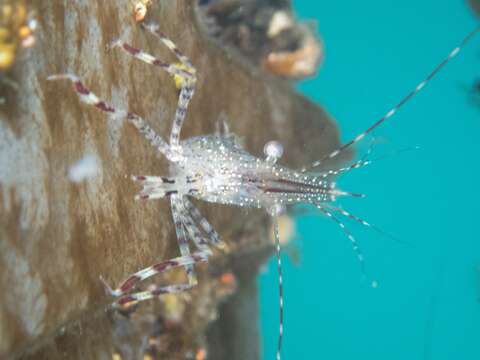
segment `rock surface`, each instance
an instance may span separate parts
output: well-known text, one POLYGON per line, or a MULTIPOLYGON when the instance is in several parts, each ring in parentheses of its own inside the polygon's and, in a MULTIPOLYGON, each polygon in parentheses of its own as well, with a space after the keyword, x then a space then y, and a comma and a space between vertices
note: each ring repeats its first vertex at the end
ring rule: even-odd
MULTIPOLYGON (((108 119, 103 113, 81 103, 67 82, 47 82, 48 74, 75 73, 96 93, 114 106, 130 109, 144 117, 158 133, 165 137, 170 129, 177 98, 172 78, 157 69, 130 58, 120 51, 107 49, 107 45, 120 38, 165 60, 175 61, 167 49, 134 22, 131 0, 100 2, 88 0, 52 0, 31 5, 39 23, 36 46, 22 55, 10 76, 20 85, 17 91, 10 91, 0 111, 0 278, 3 291, 0 297, 0 357, 111 359, 113 351, 119 351, 114 334, 122 325, 104 311, 112 299, 105 294, 98 279, 101 274, 114 285, 129 274, 158 261, 178 255, 168 202, 164 200, 141 203, 134 202, 133 197, 138 189, 124 174, 167 174, 167 164, 130 125, 118 119, 108 119), (96 176, 80 183, 71 182, 67 177, 70 166, 87 155, 96 156, 98 165, 96 176)), ((265 75, 258 69, 250 68, 213 43, 198 28, 192 0, 157 2, 150 7, 147 20, 156 22, 194 62, 199 72, 197 91, 189 109, 182 137, 212 133, 217 122, 225 120, 251 153, 261 156, 264 143, 274 138, 286 147, 282 162, 298 168, 339 145, 337 130, 323 110, 292 91, 289 84, 265 75)), ((255 270, 267 254, 256 249, 269 248, 267 216, 258 210, 247 211, 213 204, 199 204, 201 211, 214 225, 233 251, 230 255, 218 254, 210 265, 197 266, 201 284, 182 299, 185 309, 178 335, 183 337, 179 352, 207 343, 204 333, 208 323, 216 316, 217 295, 212 295, 218 276, 212 269, 234 270, 240 280, 246 271, 245 288, 252 289, 255 270), (249 258, 255 266, 247 267, 249 258)), ((231 337, 222 343, 233 345, 242 338, 235 332, 218 336, 231 337)), ((183 279, 180 272, 161 279, 183 279)), ((256 329, 256 312, 247 324, 256 329)), ((233 324, 239 323, 239 316, 229 316, 233 324)), ((186 358, 185 352, 167 358, 186 358)), ((247 290, 253 296, 248 299, 255 303, 255 291, 247 290)))

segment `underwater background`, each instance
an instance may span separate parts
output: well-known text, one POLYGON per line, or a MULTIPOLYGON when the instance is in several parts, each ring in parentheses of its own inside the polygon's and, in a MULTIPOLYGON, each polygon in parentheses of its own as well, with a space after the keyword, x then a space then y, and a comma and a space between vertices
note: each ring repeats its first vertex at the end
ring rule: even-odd
MULTIPOLYGON (((480 359, 480 293, 479 178, 480 94, 476 100, 472 86, 480 73, 480 37, 476 38, 420 93, 376 132, 372 157, 386 157, 372 165, 344 175, 337 181, 342 189, 367 194, 365 199, 339 199, 343 207, 411 245, 402 244, 355 223, 346 221, 365 255, 367 274, 379 284, 375 289, 362 276, 358 261, 346 236, 334 222, 313 212, 296 216, 297 235, 289 247, 297 248, 300 255, 298 264, 284 252, 285 333, 282 359, 370 359, 409 360, 480 359)), ((458 0, 442 0, 366 1, 349 0, 340 2, 293 1, 299 18, 316 20, 325 46, 325 58, 318 76, 299 85, 298 90, 320 104, 337 120, 344 142, 361 132, 383 115, 420 82, 478 23, 465 2, 458 0)), ((273 257, 259 279, 261 294, 262 359, 274 359, 278 334, 278 293, 276 264, 273 257)), ((357 152, 361 155, 370 144, 367 138, 357 152)))

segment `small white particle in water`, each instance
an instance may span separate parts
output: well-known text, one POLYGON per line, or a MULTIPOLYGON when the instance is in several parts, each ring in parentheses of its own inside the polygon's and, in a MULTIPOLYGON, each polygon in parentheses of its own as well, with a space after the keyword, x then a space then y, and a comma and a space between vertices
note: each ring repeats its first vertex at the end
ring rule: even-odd
POLYGON ((92 178, 96 176, 98 172, 98 163, 97 158, 93 155, 87 155, 78 161, 69 168, 68 175, 69 180, 73 182, 78 183, 90 178, 92 178))
POLYGON ((374 280, 373 282, 372 280, 371 287, 373 288, 377 288, 378 286, 378 282, 374 280))

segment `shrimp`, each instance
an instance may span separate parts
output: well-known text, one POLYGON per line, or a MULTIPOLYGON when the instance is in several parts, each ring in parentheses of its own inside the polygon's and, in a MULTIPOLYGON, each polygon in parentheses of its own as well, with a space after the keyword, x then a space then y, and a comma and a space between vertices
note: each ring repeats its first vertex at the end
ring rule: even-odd
POLYGON ((191 61, 154 25, 142 25, 174 53, 179 63, 168 64, 122 41, 115 42, 113 46, 119 48, 129 55, 148 64, 161 68, 173 77, 180 91, 178 102, 168 143, 159 135, 138 115, 126 110, 113 108, 88 89, 75 74, 50 75, 49 80, 65 79, 71 81, 81 101, 94 106, 112 116, 126 119, 162 154, 169 160, 169 176, 135 175, 130 178, 143 186, 136 199, 149 200, 169 198, 181 256, 160 262, 130 275, 114 290, 102 279, 107 292, 119 299, 114 302, 114 306, 125 306, 156 297, 162 294, 183 292, 198 284, 193 265, 208 260, 212 253, 211 246, 225 247, 219 235, 188 198, 194 198, 208 202, 266 210, 273 220, 278 270, 279 302, 280 317, 277 359, 280 359, 283 334, 283 280, 277 217, 289 206, 299 204, 312 204, 339 226, 351 243, 364 272, 364 257, 353 235, 343 224, 341 217, 347 217, 368 227, 372 227, 368 222, 332 204, 340 197, 363 197, 363 195, 342 190, 337 187, 334 178, 341 174, 369 165, 373 161, 363 158, 346 167, 323 170, 314 170, 326 160, 334 158, 358 142, 391 117, 423 88, 461 49, 480 29, 475 30, 462 40, 434 70, 385 115, 357 136, 323 158, 297 171, 276 163, 283 153, 283 146, 275 141, 268 142, 264 148, 265 158, 254 157, 238 143, 234 134, 227 131, 180 140, 180 133, 190 101, 195 90, 197 72, 191 61), (155 287, 143 291, 131 292, 138 283, 155 275, 179 267, 185 267, 189 283, 155 287), (189 240, 193 242, 195 252, 190 253, 189 240))

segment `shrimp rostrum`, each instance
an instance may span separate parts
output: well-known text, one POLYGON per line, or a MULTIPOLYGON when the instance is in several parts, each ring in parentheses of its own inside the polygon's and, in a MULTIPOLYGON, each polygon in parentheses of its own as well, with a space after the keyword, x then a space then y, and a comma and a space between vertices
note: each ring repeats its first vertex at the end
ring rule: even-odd
POLYGON ((280 303, 280 334, 277 353, 279 359, 283 328, 283 312, 282 279, 277 217, 287 205, 312 204, 337 223, 351 243, 359 261, 363 265, 363 256, 353 236, 346 228, 341 220, 342 215, 370 227, 367 222, 334 205, 337 198, 341 196, 363 197, 362 195, 344 191, 337 188, 333 179, 336 175, 371 164, 369 159, 363 159, 345 167, 319 171, 315 170, 325 160, 336 157, 346 149, 359 141, 385 121, 425 86, 428 81, 473 37, 477 30, 468 35, 438 66, 403 99, 380 119, 359 135, 322 159, 301 170, 293 170, 276 163, 283 153, 282 145, 274 141, 268 142, 264 147, 265 157, 261 158, 251 155, 237 143, 233 134, 226 132, 194 137, 180 141, 180 134, 189 102, 193 96, 196 83, 196 70, 190 60, 178 50, 174 43, 152 25, 143 26, 174 53, 179 62, 171 64, 162 61, 119 40, 113 45, 129 55, 148 64, 161 68, 173 77, 180 92, 172 128, 168 143, 159 135, 138 115, 126 110, 113 108, 94 94, 73 74, 50 75, 49 80, 67 79, 71 81, 80 99, 85 102, 116 118, 125 118, 161 153, 170 161, 169 175, 163 176, 136 175, 131 178, 143 186, 136 198, 145 200, 169 198, 181 256, 152 265, 129 276, 114 290, 104 282, 106 288, 110 294, 119 298, 113 305, 122 306, 153 298, 161 294, 182 292, 194 286, 197 282, 194 267, 196 263, 206 261, 212 254, 210 246, 224 246, 217 232, 193 205, 189 197, 214 203, 264 209, 273 217, 279 277, 280 303), (132 291, 140 281, 175 267, 185 267, 189 283, 155 287, 139 292, 132 291), (194 244, 195 252, 190 251, 189 240, 194 244))

